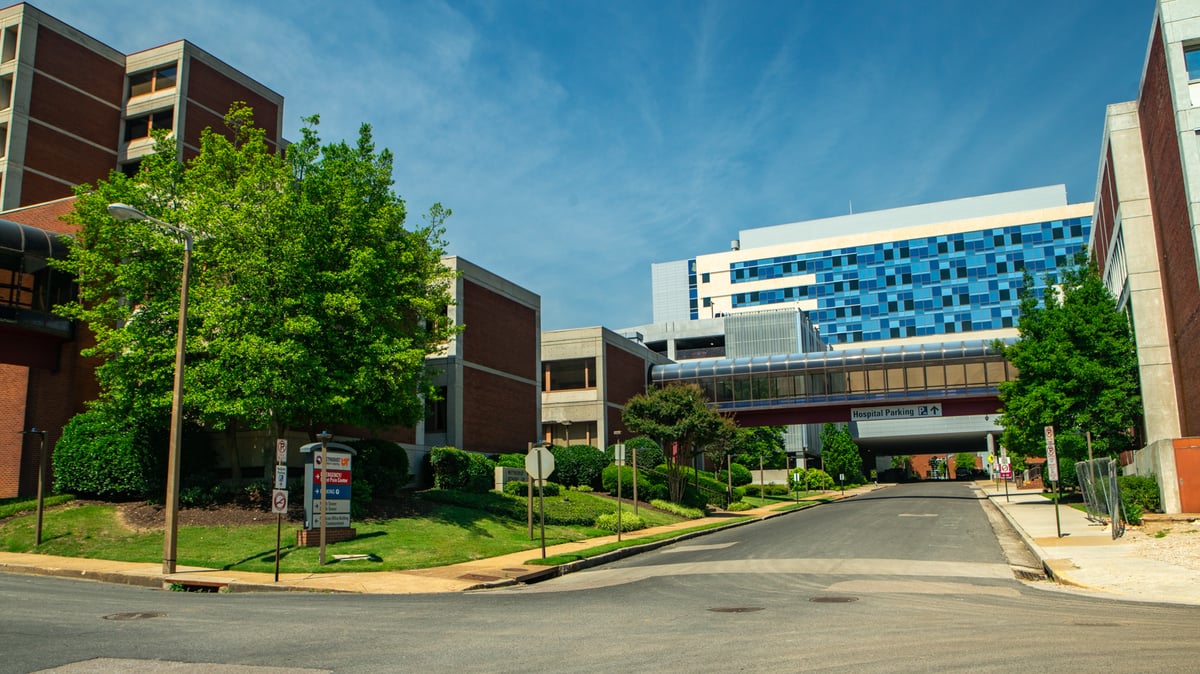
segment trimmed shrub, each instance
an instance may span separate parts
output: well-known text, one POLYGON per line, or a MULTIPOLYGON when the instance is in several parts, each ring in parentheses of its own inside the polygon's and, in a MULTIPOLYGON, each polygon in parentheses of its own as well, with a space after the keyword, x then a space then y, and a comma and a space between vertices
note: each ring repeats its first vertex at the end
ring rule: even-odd
MULTIPOLYGON (((765 491, 767 496, 785 496, 789 494, 789 490, 786 485, 774 484, 766 484, 765 491)), ((757 484, 749 484, 742 487, 744 495, 760 497, 763 485, 757 484)))
MULTIPOLYGON (((354 459, 353 477, 356 485, 360 478, 370 485, 371 492, 376 496, 383 498, 395 497, 410 479, 408 454, 398 443, 381 439, 366 439, 348 442, 347 445, 355 449, 357 453, 354 459)), ((352 488, 352 500, 356 493, 352 488)))
MULTIPOLYGON (((648 469, 663 464, 665 456, 655 441, 646 437, 637 437, 625 442, 626 450, 626 465, 632 464, 635 453, 639 469, 648 469)), ((604 452, 606 465, 615 462, 615 445, 609 445, 604 452)))
POLYGON ((74 416, 66 425, 53 453, 54 490, 58 493, 70 493, 108 498, 145 497, 155 482, 152 476, 156 465, 147 434, 136 422, 115 419, 101 410, 89 410, 74 416))
MULTIPOLYGON (((527 516, 526 498, 508 495, 498 491, 479 493, 433 489, 419 493, 422 498, 432 501, 465 508, 485 511, 497 516, 524 523, 527 516)), ((593 526, 596 517, 610 510, 613 504, 603 499, 583 494, 574 493, 567 497, 546 497, 544 501, 546 525, 593 526)))
MULTIPOLYGON (((645 520, 641 516, 622 512, 620 520, 620 530, 623 532, 639 530, 647 527, 645 520)), ((616 512, 612 513, 606 513, 598 516, 593 525, 595 528, 613 532, 617 531, 618 520, 616 512)))
POLYGON ((703 510, 695 508, 689 508, 664 500, 657 499, 650 502, 655 508, 669 512, 676 515, 690 519, 697 519, 705 517, 708 514, 703 510))
POLYGON ((1127 516, 1131 524, 1140 524, 1144 513, 1148 511, 1158 511, 1161 507, 1161 499, 1159 487, 1154 477, 1135 475, 1118 476, 1118 486, 1121 501, 1127 516))
POLYGON ((808 468, 803 479, 802 484, 807 490, 827 490, 834 489, 836 485, 832 477, 822 470, 818 468, 808 468))
POLYGON ((745 501, 740 500, 730 504, 727 510, 734 512, 737 512, 749 510, 755 507, 754 505, 745 501))
POLYGON ((434 474, 434 486, 438 489, 451 489, 481 493, 490 491, 494 485, 494 463, 483 454, 467 452, 451 447, 436 447, 430 451, 430 464, 434 474))
MULTIPOLYGON (((504 485, 503 493, 524 498, 528 496, 527 487, 528 483, 524 481, 510 481, 504 485)), ((559 496, 561 492, 558 484, 547 481, 543 486, 541 490, 543 496, 559 496)), ((535 498, 539 492, 536 484, 533 491, 535 498)))
MULTIPOLYGON (((608 494, 617 495, 617 475, 619 469, 621 480, 621 498, 633 498, 633 470, 631 466, 618 466, 612 464, 604 468, 602 476, 603 488, 608 494)), ((637 485, 639 501, 648 501, 653 488, 651 483, 640 470, 637 485)))
POLYGON ((555 467, 553 475, 556 481, 565 486, 587 485, 592 486, 600 484, 602 471, 607 462, 603 452, 589 445, 552 446, 550 450, 554 458, 555 467))
MULTIPOLYGON (((738 463, 732 463, 729 471, 732 475, 732 485, 735 487, 746 485, 753 481, 753 475, 751 471, 743 465, 738 463)), ((716 479, 720 482, 728 484, 729 480, 726 476, 726 470, 721 470, 716 473, 716 479)))
POLYGON ((496 466, 504 467, 525 468, 525 455, 517 453, 505 453, 497 456, 496 461, 496 466))

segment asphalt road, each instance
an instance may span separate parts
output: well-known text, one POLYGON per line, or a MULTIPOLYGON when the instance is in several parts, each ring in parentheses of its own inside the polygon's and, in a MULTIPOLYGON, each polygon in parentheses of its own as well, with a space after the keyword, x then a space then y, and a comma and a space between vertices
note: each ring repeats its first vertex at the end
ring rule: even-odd
POLYGON ((183 594, 48 578, 0 575, 0 672, 196 671, 205 673, 291 671, 403 672, 590 671, 606 672, 789 671, 897 672, 1196 671, 1200 654, 1195 634, 1200 608, 1124 603, 1046 590, 1015 580, 982 506, 965 483, 898 486, 874 494, 686 541, 661 550, 532 586, 455 595, 391 596, 280 594, 183 594))

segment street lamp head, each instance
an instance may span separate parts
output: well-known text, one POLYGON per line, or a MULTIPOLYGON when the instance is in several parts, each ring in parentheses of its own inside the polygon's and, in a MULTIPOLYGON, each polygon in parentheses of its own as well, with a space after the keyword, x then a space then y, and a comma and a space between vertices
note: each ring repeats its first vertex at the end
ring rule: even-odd
POLYGON ((135 207, 122 203, 115 203, 107 205, 107 210, 110 215, 116 219, 124 221, 133 220, 140 220, 147 221, 151 218, 140 210, 135 207))
POLYGON ((327 430, 324 430, 316 436, 323 444, 327 444, 333 437, 327 430))

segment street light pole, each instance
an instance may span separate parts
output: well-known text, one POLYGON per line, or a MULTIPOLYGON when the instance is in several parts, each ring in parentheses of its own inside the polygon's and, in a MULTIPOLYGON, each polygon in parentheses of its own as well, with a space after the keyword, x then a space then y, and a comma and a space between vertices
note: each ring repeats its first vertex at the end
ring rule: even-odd
POLYGON ((41 545, 42 536, 44 505, 44 487, 47 470, 48 459, 45 449, 46 431, 34 427, 27 431, 21 431, 22 435, 40 435, 38 480, 36 498, 36 515, 35 546, 41 545))
POLYGON ((147 215, 135 207, 115 202, 107 207, 108 213, 117 220, 141 220, 160 226, 184 238, 185 247, 180 294, 180 304, 177 333, 168 456, 167 503, 162 570, 164 574, 173 574, 176 570, 176 562, 181 461, 183 374, 185 355, 187 311, 193 238, 190 232, 183 228, 147 215))

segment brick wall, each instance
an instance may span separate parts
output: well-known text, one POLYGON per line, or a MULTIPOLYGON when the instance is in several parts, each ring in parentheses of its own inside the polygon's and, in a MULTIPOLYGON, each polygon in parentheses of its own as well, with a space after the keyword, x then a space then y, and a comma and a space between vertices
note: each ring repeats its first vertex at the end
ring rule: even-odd
POLYGON ((537 417, 538 387, 534 384, 517 381, 506 377, 468 367, 464 369, 463 386, 463 450, 485 452, 524 452, 529 442, 537 440, 539 421, 537 417))
POLYGON ((1115 227, 1115 215, 1116 205, 1119 201, 1113 168, 1112 149, 1110 142, 1105 149, 1105 159, 1101 171, 1101 180, 1099 188, 1099 193, 1096 198, 1096 210, 1092 226, 1094 241, 1092 255, 1096 259, 1100 269, 1104 270, 1115 227))
POLYGON ((539 338, 534 310, 468 280, 463 280, 463 293, 459 300, 463 310, 464 333, 460 336, 464 361, 537 381, 537 346, 539 338))
POLYGON ((605 344, 605 362, 606 402, 623 405, 633 396, 645 392, 648 375, 648 366, 645 360, 611 344, 605 344))
POLYGON ((1175 375, 1182 433, 1187 436, 1200 436, 1200 282, 1197 278, 1195 252, 1184 182, 1174 108, 1160 26, 1156 24, 1147 61, 1141 96, 1138 105, 1147 171, 1150 184, 1150 198, 1157 238, 1175 375))
MULTIPOLYGON (((190 121, 197 109, 189 103, 193 102, 223 116, 233 101, 244 101, 254 110, 255 125, 263 129, 269 142, 275 145, 281 137, 281 131, 278 127, 279 106, 250 89, 227 77, 201 60, 190 58, 188 65, 188 113, 189 121, 186 138, 189 143, 197 144, 201 127, 194 129, 190 121)), ((212 125, 215 131, 226 132, 219 119, 212 125)))
POLYGON ((14 365, 0 364, 0 498, 10 498, 18 495, 20 487, 24 438, 20 433, 25 428, 25 400, 28 388, 28 368, 14 365))

